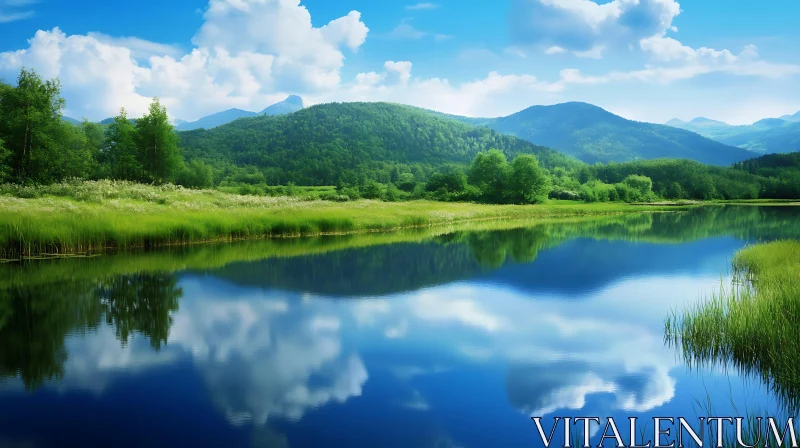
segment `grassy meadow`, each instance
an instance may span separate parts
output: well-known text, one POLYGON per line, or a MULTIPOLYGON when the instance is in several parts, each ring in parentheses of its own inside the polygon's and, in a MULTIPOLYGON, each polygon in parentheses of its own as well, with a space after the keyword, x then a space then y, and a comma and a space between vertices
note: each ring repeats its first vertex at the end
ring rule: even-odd
POLYGON ((733 367, 745 375, 757 377, 764 381, 792 413, 800 409, 800 367, 795 356, 800 348, 800 241, 781 240, 750 246, 737 252, 732 261, 734 280, 731 286, 723 287, 708 300, 682 312, 676 312, 665 321, 665 334, 667 341, 681 348, 687 364, 694 366, 712 366, 733 367))
POLYGON ((214 190, 192 190, 172 185, 152 186, 120 181, 103 180, 60 183, 41 187, 0 185, 0 259, 27 257, 58 256, 216 241, 382 231, 447 224, 487 219, 540 219, 575 216, 604 215, 676 208, 637 206, 620 203, 585 204, 567 200, 538 205, 492 205, 427 201, 387 202, 368 200, 341 202, 319 200, 311 196, 259 196, 231 194, 214 190))

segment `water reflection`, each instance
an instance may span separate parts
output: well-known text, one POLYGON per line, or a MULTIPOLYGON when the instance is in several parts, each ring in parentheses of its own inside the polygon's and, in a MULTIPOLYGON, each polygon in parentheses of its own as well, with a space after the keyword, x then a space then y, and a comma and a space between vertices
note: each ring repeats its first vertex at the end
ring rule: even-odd
MULTIPOLYGON (((737 380, 734 374, 710 370, 701 379, 686 370, 663 340, 663 318, 718 286, 733 252, 748 241, 800 235, 797 212, 790 208, 720 207, 685 213, 626 216, 519 228, 472 230, 399 238, 390 244, 356 239, 257 243, 159 253, 52 262, 0 268, 0 376, 0 435, 55 447, 65 440, 78 444, 149 445, 236 446, 515 446, 539 443, 527 415, 695 415, 686 405, 707 392, 726 402, 728 390, 708 389, 705 380, 737 380), (105 422, 86 434, 65 428, 84 414, 105 422), (46 415, 60 418, 52 437, 38 431, 46 415), (121 437, 135 430, 118 418, 123 415, 141 423, 136 437, 121 437), (159 423, 144 418, 160 405, 159 423)), ((733 387, 738 397, 744 388, 738 381, 733 387)), ((767 390, 758 383, 755 395, 767 390)))

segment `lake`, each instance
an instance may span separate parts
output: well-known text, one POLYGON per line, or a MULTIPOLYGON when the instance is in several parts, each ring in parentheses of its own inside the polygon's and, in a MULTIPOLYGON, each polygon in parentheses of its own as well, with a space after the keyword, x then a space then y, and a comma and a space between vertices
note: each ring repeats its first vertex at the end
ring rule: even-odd
POLYGON ((0 446, 383 447, 507 447, 543 445, 530 416, 562 416, 641 417, 710 415, 741 415, 745 408, 777 413, 783 401, 762 381, 721 365, 689 370, 677 349, 664 344, 664 320, 671 312, 693 305, 730 280, 730 261, 734 252, 751 242, 800 236, 800 207, 712 206, 684 212, 627 215, 546 223, 482 223, 462 228, 426 229, 397 233, 259 241, 87 258, 6 263, 0 270, 0 446))

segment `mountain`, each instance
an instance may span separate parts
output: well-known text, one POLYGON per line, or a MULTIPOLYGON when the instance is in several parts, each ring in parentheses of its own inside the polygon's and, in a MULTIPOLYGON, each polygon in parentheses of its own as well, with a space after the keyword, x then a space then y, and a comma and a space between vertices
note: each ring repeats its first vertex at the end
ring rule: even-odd
POLYGON ((800 121, 800 111, 799 111, 792 115, 785 115, 781 117, 779 117, 783 120, 791 122, 796 122, 800 121))
POLYGON ((667 125, 674 127, 692 131, 724 144, 739 147, 757 153, 784 153, 800 150, 800 112, 792 116, 784 116, 780 118, 765 118, 748 125, 739 125, 711 126, 702 124, 712 120, 697 118, 689 122, 685 122, 678 120, 670 120, 667 125))
MULTIPOLYGON (((490 128, 499 132, 517 136, 531 142, 549 147, 573 156, 587 163, 664 158, 684 158, 715 165, 726 165, 752 157, 752 153, 742 149, 725 145, 692 132, 664 125, 632 121, 613 114, 599 107, 586 103, 571 102, 548 106, 534 106, 506 117, 486 119, 483 123, 490 128)), ((703 119, 695 125, 710 125, 713 120, 703 119)))
POLYGON ((260 167, 266 173, 268 183, 281 184, 291 181, 299 185, 332 185, 346 172, 358 173, 379 171, 398 164, 417 165, 419 169, 432 169, 446 163, 469 164, 478 152, 496 148, 506 153, 509 158, 522 153, 535 154, 545 167, 582 165, 578 161, 552 150, 511 136, 503 135, 485 127, 475 127, 455 120, 434 115, 418 108, 388 103, 329 103, 309 107, 287 115, 245 118, 208 130, 193 130, 178 133, 187 159, 205 159, 218 166, 231 165, 260 167))
POLYGON ((787 153, 796 151, 800 151, 800 121, 796 122, 787 122, 781 119, 769 119, 784 121, 784 124, 767 128, 757 129, 752 129, 748 131, 725 136, 718 138, 719 141, 727 144, 745 148, 756 153, 768 154, 769 153, 787 153))
POLYGON ((257 116, 257 113, 234 108, 203 117, 196 121, 192 122, 183 122, 180 124, 176 123, 176 130, 210 129, 225 124, 240 118, 257 116))
POLYGON ((79 120, 66 116, 62 116, 61 118, 64 122, 75 125, 81 124, 82 122, 83 121, 79 120))
POLYGON ((304 107, 303 102, 301 97, 295 95, 291 95, 285 99, 285 100, 270 106, 258 113, 261 115, 267 115, 271 116, 292 113, 300 110, 304 107))
POLYGON ((257 113, 240 109, 234 108, 203 117, 198 120, 193 122, 189 122, 182 120, 176 120, 175 125, 177 130, 181 131, 185 131, 197 129, 209 129, 214 128, 241 118, 247 118, 262 115, 267 115, 271 116, 291 113, 299 110, 303 108, 303 103, 301 97, 292 94, 283 101, 274 104, 257 113))
POLYGON ((726 128, 732 126, 724 122, 710 119, 703 117, 698 117, 693 119, 688 123, 690 126, 704 128, 726 128))
POLYGON ((779 127, 786 125, 790 121, 780 118, 766 118, 755 122, 750 126, 760 129, 771 129, 779 127))

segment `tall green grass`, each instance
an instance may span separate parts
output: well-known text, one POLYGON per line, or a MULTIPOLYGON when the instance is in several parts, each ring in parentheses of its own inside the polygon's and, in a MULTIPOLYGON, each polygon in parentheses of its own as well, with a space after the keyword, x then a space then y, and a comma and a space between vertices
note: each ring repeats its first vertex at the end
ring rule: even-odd
POLYGON ((793 413, 800 409, 800 363, 797 358, 800 348, 800 241, 782 240, 748 247, 736 253, 732 262, 734 275, 732 285, 723 285, 710 299, 682 312, 674 312, 665 321, 665 337, 667 342, 680 348, 688 365, 733 367, 744 375, 759 378, 767 384, 785 409, 793 413))
POLYGON ((123 249, 147 248, 203 242, 392 230, 486 219, 522 219, 614 214, 666 209, 657 207, 635 207, 624 204, 592 204, 558 203, 531 206, 474 204, 421 201, 394 203, 366 200, 345 203, 284 197, 234 195, 212 190, 190 190, 170 185, 153 186, 111 181, 84 181, 40 187, 0 186, 0 259, 97 253, 123 249))

